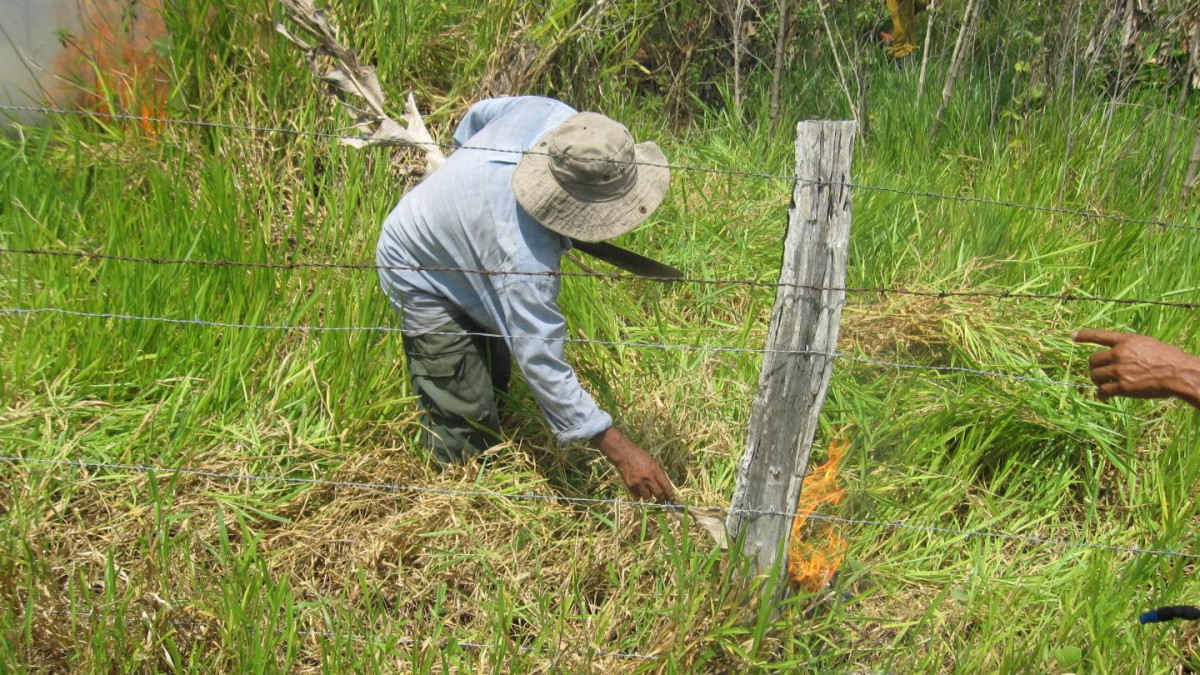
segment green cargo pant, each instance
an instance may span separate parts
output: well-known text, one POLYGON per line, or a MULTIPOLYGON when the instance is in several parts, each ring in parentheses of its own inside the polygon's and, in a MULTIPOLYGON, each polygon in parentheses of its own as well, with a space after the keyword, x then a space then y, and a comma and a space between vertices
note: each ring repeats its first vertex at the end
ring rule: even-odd
POLYGON ((498 440, 499 418, 496 393, 507 393, 511 369, 511 354, 502 339, 456 334, 485 332, 466 316, 436 328, 431 334, 402 337, 413 389, 419 397, 422 407, 423 442, 440 464, 463 463, 487 449, 498 440))

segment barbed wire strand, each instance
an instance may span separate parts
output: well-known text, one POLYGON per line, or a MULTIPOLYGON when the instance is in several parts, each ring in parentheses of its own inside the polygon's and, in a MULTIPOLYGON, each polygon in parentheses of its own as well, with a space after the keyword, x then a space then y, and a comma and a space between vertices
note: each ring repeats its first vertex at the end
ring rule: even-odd
MULTIPOLYGON (((631 162, 635 164, 714 174, 827 184, 934 199, 954 201, 1177 229, 1200 230, 1199 226, 1060 207, 840 181, 819 181, 792 175, 681 165, 631 162)), ((0 461, 42 462, 85 468, 103 468, 184 474, 229 480, 266 480, 327 486, 379 489, 395 492, 428 492, 519 499, 532 499, 672 508, 647 502, 478 491, 450 490, 401 485, 262 476, 91 462, 77 462, 0 456, 0 461)), ((650 278, 657 281, 732 286, 783 287, 855 293, 897 294, 930 297, 986 297, 1098 302, 1133 305, 1154 305, 1196 310, 1200 303, 1096 297, 1067 293, 1055 295, 996 291, 925 291, 880 287, 828 287, 750 280, 650 278)), ((182 264, 283 269, 318 268, 362 269, 407 269, 413 271, 446 271, 492 275, 525 274, 633 279, 630 275, 556 272, 536 273, 465 269, 306 262, 279 264, 218 260, 206 261, 139 258, 82 252, 4 249, 0 252, 116 260, 157 264, 182 264)), ((1148 549, 983 531, 915 525, 897 521, 877 521, 808 514, 801 514, 809 518, 844 524, 880 526, 962 536, 993 538, 1040 545, 1093 548, 1118 552, 1195 558, 1200 556, 1179 551, 1148 549)), ((28 106, 0 105, 0 110, 107 117, 111 119, 174 124, 337 139, 348 138, 344 135, 279 128, 28 106)), ((891 367, 945 370, 1083 388, 1087 386, 965 368, 923 366, 856 357, 838 353, 804 352, 589 340, 567 338, 563 341, 587 342, 610 345, 763 353, 774 351, 826 356, 891 367)), ((128 319, 237 328, 288 330, 394 330, 379 326, 353 327, 267 326, 96 313, 78 313, 54 308, 0 309, 0 313, 23 314, 50 312, 109 319, 128 319)), ((445 148, 526 154, 552 154, 526 150, 464 146, 441 143, 417 143, 445 148)), ((368 639, 360 634, 346 635, 299 630, 296 635, 368 639)), ((655 655, 613 652, 596 656, 632 659, 656 659, 655 655)), ((490 649, 493 645, 463 641, 452 641, 463 648, 490 649)), ((751 514, 797 517, 797 513, 741 510, 751 514)), ((398 638, 395 644, 415 644, 414 638, 398 638)), ((537 651, 533 648, 517 647, 520 652, 537 651)), ((507 336, 513 338, 530 338, 535 336, 507 336)))
MULTIPOLYGON (((442 639, 436 642, 420 641, 411 637, 383 638, 378 635, 370 635, 359 633, 345 633, 330 631, 296 630, 294 634, 301 637, 316 637, 326 639, 348 639, 356 641, 386 641, 395 645, 414 646, 419 645, 445 648, 451 645, 470 650, 492 650, 497 648, 492 644, 449 638, 442 639)), ((556 658, 564 654, 574 654, 589 655, 596 658, 612 658, 626 660, 657 660, 660 655, 634 652, 597 651, 591 652, 583 648, 557 649, 548 650, 524 646, 514 646, 516 651, 523 654, 543 654, 556 658)), ((70 610, 39 608, 28 609, 22 605, 8 607, 9 611, 20 610, 42 615, 53 615, 79 617, 90 619, 103 613, 93 609, 70 610)), ((141 615, 127 614, 122 617, 116 617, 127 623, 139 623, 148 618, 148 612, 141 615)), ((198 623, 184 619, 167 619, 172 626, 185 628, 195 627, 198 623)), ((277 634, 287 634, 283 629, 276 629, 277 634)))
POLYGON ((1160 306, 1194 311, 1200 308, 1200 302, 1190 302, 1135 298, 1118 298, 1083 295, 1069 291, 1056 294, 998 290, 922 290, 899 287, 877 286, 827 286, 755 279, 717 279, 590 272, 493 270, 446 266, 388 265, 365 263, 302 261, 278 263, 224 259, 192 259, 132 256, 73 250, 6 248, 0 246, 0 254, 70 258, 156 265, 176 265, 283 270, 315 269, 375 270, 460 273, 487 276, 510 276, 592 278, 619 281, 633 281, 646 280, 664 283, 706 285, 728 287, 788 288, 824 292, 843 292, 856 294, 901 295, 942 299, 952 297, 984 297, 1006 299, 1046 300, 1064 302, 1092 302, 1110 304, 1160 306))
MULTIPOLYGON (((664 168, 684 171, 824 185, 838 185, 855 189, 892 193, 918 197, 1017 209, 1165 228, 1200 231, 1200 225, 1181 224, 1157 219, 1139 218, 1090 210, 1022 203, 1014 201, 918 190, 845 181, 833 181, 801 177, 797 175, 772 173, 668 163, 656 163, 589 158, 574 158, 578 159, 664 168)), ((176 119, 117 113, 32 106, 0 105, 0 110, 103 118, 126 121, 148 122, 266 133, 274 133, 340 140, 349 139, 363 140, 359 137, 334 133, 189 119, 176 119)), ((430 146, 453 150, 470 150, 527 155, 559 156, 555 153, 494 147, 484 147, 436 142, 413 142, 409 146, 430 146)))
MULTIPOLYGON (((463 336, 508 339, 534 340, 607 346, 715 353, 760 354, 774 353, 801 356, 815 356, 906 370, 918 370, 975 375, 998 379, 1090 390, 1091 385, 959 366, 941 366, 905 363, 828 351, 676 344, 644 341, 606 340, 588 338, 521 335, 472 331, 426 331, 419 335, 463 336)), ((0 314, 23 316, 47 314, 106 320, 134 321, 235 329, 295 332, 376 332, 405 334, 405 328, 376 325, 324 326, 296 324, 252 324, 194 319, 186 319, 98 312, 87 312, 50 307, 30 308, 10 307, 0 309, 0 314)))
POLYGON ((443 496, 476 497, 587 505, 616 505, 671 512, 685 512, 689 509, 714 510, 757 516, 800 518, 846 525, 870 526, 973 538, 982 538, 1042 546, 1099 550, 1121 553, 1197 559, 1200 555, 1178 550, 1131 547, 1110 544, 973 529, 964 529, 881 520, 847 518, 827 515, 752 508, 733 508, 729 505, 713 506, 679 505, 621 499, 523 493, 509 493, 490 490, 445 488, 378 482, 365 482, 225 472, 184 468, 157 467, 143 464, 130 464, 0 455, 0 462, 48 465, 84 469, 103 469, 154 474, 184 475, 233 482, 271 482, 329 488, 346 488, 395 493, 431 494, 443 496))

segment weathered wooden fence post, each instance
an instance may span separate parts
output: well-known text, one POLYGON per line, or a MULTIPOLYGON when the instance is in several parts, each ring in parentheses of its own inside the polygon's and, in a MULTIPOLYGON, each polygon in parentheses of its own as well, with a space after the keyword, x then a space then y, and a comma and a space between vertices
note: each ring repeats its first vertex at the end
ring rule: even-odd
MULTIPOLYGON (((778 514, 794 512, 832 370, 845 294, 844 288, 851 215, 850 166, 856 126, 854 122, 807 121, 797 125, 796 176, 778 289, 749 426, 749 435, 727 521, 730 534, 743 537, 745 553, 756 560, 756 575, 769 575, 771 583, 786 575, 786 554, 793 518, 778 514)), ((780 596, 787 584, 775 585, 780 596)))

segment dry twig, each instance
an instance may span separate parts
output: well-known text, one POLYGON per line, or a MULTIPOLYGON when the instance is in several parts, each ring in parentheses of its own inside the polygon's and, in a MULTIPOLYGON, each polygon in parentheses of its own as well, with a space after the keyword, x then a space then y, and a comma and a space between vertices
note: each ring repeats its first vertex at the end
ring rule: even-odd
POLYGON ((312 0, 280 0, 286 16, 295 24, 298 33, 312 40, 314 44, 291 32, 281 23, 276 25, 276 31, 304 51, 309 68, 325 86, 326 92, 352 114, 363 137, 342 139, 344 143, 357 148, 383 146, 420 147, 425 154, 426 174, 436 170, 446 159, 424 124, 411 93, 407 97, 403 124, 389 116, 385 109, 385 97, 373 67, 362 64, 355 53, 340 42, 336 31, 325 18, 324 13, 316 8, 312 0), (321 64, 323 58, 333 63, 326 71, 321 64))

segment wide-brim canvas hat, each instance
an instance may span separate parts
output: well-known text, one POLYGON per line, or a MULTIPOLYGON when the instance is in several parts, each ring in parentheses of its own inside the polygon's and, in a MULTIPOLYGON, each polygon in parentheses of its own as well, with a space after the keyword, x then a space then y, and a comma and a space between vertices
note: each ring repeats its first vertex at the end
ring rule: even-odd
POLYGON ((519 162, 512 179, 512 187, 518 203, 544 227, 579 241, 598 242, 614 238, 637 227, 661 204, 669 185, 669 172, 665 156, 654 142, 636 143, 625 126, 601 114, 577 113, 543 136, 519 162))

